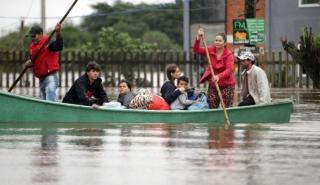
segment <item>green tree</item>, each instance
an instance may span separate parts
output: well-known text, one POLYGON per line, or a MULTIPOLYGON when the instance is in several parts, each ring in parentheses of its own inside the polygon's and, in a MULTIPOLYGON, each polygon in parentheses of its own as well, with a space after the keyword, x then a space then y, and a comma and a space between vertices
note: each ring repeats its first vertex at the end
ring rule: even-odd
POLYGON ((182 50, 182 48, 180 46, 173 43, 171 41, 168 36, 164 33, 159 31, 148 31, 150 32, 145 32, 142 38, 142 42, 143 41, 147 43, 153 44, 157 46, 157 49, 164 50, 182 50))
MULTIPOLYGON (((128 33, 120 32, 115 31, 112 27, 107 27, 109 28, 102 28, 98 35, 99 35, 98 40, 98 49, 105 50, 128 51, 132 53, 143 50, 143 51, 154 50, 157 46, 156 44, 152 44, 143 42, 141 39, 137 39, 130 37, 128 33)), ((138 83, 138 81, 141 86, 141 83, 148 83, 142 81, 138 77, 138 79, 135 78, 135 74, 125 66, 123 66, 123 70, 122 73, 126 79, 132 82, 138 83)))
POLYGON ((64 39, 64 48, 67 49, 78 49, 82 48, 88 44, 89 41, 90 43, 91 37, 89 33, 82 30, 78 27, 71 24, 65 24, 67 25, 62 26, 62 31, 64 39))
POLYGON ((115 31, 124 32, 128 33, 131 37, 140 38, 143 36, 143 33, 149 30, 149 26, 146 24, 142 22, 138 22, 133 26, 129 23, 121 21, 111 26, 113 27, 115 31))
POLYGON ((28 33, 29 28, 25 27, 23 30, 12 32, 0 38, 0 49, 5 50, 22 50, 27 48, 30 42, 30 38, 24 36, 28 33))
POLYGON ((315 36, 312 32, 312 28, 305 28, 303 34, 300 38, 300 47, 296 49, 295 43, 292 41, 287 41, 286 39, 282 39, 282 44, 284 49, 292 56, 293 60, 294 60, 302 66, 313 81, 313 87, 316 88, 320 88, 320 66, 319 68, 320 62, 320 37, 315 36))
MULTIPOLYGON (((99 3, 92 6, 94 13, 89 16, 85 18, 81 25, 84 29, 88 30, 92 34, 96 33, 103 27, 113 27, 117 30, 123 31, 128 33, 131 37, 141 37, 145 32, 150 31, 159 31, 164 32, 173 42, 178 44, 182 44, 183 34, 182 36, 183 22, 183 17, 182 0, 176 0, 176 3, 172 3, 163 5, 150 5, 142 4, 134 5, 131 3, 126 3, 118 1, 112 6, 106 3, 99 3)), ((98 40, 97 36, 95 36, 94 40, 98 40)))
POLYGON ((113 28, 109 27, 107 28, 103 27, 99 33, 98 45, 98 49, 117 50, 151 50, 156 48, 156 45, 143 42, 141 39, 137 39, 130 37, 128 33, 118 32, 116 32, 113 28))
MULTIPOLYGON (((62 31, 64 39, 64 48, 67 49, 78 49, 86 45, 91 39, 91 37, 89 33, 85 32, 78 27, 68 23, 62 26, 62 31)), ((25 27, 23 30, 15 32, 9 33, 9 34, 5 36, 0 38, 0 49, 5 50, 17 50, 22 49, 26 50, 31 41, 30 37, 26 37, 26 35, 30 29, 29 27, 25 27)))

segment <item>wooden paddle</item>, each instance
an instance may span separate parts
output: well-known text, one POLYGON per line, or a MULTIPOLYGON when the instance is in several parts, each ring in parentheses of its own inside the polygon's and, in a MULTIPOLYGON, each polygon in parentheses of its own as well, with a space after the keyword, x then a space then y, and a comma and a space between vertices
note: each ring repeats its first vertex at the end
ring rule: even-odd
MULTIPOLYGON (((215 86, 217 90, 219 98, 220 98, 221 105, 223 109, 224 113, 225 123, 225 128, 229 128, 230 124, 230 122, 228 114, 226 110, 226 109, 221 92, 217 81, 213 81, 215 82, 215 86)), ((214 74, 215 76, 211 63, 211 61, 207 45, 206 46, 206 42, 203 34, 201 37, 201 39, 205 48, 208 63, 209 67, 212 77, 213 78, 214 78, 214 74)))
MULTIPOLYGON (((48 38, 35 54, 33 58, 33 61, 36 61, 40 54, 43 48, 49 43, 55 32, 55 30, 53 30, 50 34, 48 38)), ((8 90, 8 92, 11 92, 16 85, 20 80, 24 74, 30 66, 25 66, 23 70, 18 77, 10 87, 8 90)), ((63 24, 62 23, 70 12, 77 2, 79 0, 75 0, 68 10, 59 22, 59 24, 63 24)))

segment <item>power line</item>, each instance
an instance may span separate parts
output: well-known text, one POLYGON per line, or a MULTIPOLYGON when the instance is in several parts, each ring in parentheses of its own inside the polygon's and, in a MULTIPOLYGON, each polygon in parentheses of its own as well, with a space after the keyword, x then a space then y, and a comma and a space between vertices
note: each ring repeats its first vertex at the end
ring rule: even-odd
MULTIPOLYGON (((68 19, 80 18, 95 17, 101 17, 118 15, 125 14, 139 13, 143 12, 152 11, 164 12, 169 11, 181 11, 184 9, 182 8, 168 9, 150 8, 139 8, 137 9, 131 9, 123 11, 116 11, 108 13, 95 13, 88 15, 83 15, 69 16, 68 19)), ((21 17, 11 16, 0 16, 0 19, 21 19, 21 17)), ((213 6, 211 7, 206 7, 190 9, 190 11, 206 10, 214 8, 213 6)), ((24 17, 24 19, 41 19, 41 17, 24 17)), ((44 17, 47 19, 59 19, 62 17, 44 17)))
MULTIPOLYGON (((170 7, 170 6, 174 6, 174 4, 159 4, 161 5, 156 5, 149 7, 135 8, 129 9, 122 11, 116 11, 109 13, 102 13, 101 16, 112 15, 120 14, 133 13, 137 13, 145 11, 155 10, 166 11, 171 9, 164 9, 170 7)), ((94 16, 100 16, 100 14, 89 14, 91 15, 86 15, 70 16, 67 18, 80 18, 94 16)), ((20 19, 20 17, 14 16, 0 16, 0 19, 20 19)), ((25 17, 25 19, 41 19, 41 17, 25 17)), ((59 19, 62 17, 44 17, 47 19, 59 19)))
POLYGON ((34 0, 32 0, 27 12, 26 17, 29 16, 30 12, 34 2, 34 0))

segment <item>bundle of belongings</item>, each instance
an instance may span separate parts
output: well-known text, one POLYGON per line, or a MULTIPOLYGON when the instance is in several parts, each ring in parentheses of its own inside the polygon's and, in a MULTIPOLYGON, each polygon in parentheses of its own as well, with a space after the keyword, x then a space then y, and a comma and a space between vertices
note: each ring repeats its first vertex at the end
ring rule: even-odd
POLYGON ((193 100, 199 99, 200 100, 195 103, 194 103, 187 107, 188 110, 194 110, 209 109, 208 103, 207 102, 207 98, 205 92, 196 92, 194 88, 191 88, 186 90, 188 97, 188 99, 193 100))
POLYGON ((162 97, 157 95, 152 94, 151 90, 149 89, 140 89, 138 93, 133 99, 130 103, 129 106, 130 109, 138 109, 157 110, 169 110, 170 108, 170 107, 162 97))

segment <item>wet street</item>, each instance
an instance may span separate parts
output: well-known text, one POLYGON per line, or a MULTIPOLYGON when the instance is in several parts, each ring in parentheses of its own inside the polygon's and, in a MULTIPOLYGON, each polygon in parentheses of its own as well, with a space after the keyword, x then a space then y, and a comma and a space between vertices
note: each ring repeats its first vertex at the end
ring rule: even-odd
MULTIPOLYGON (((272 89, 272 99, 291 98, 295 100, 294 110, 290 123, 280 124, 271 123, 251 125, 237 124, 229 130, 208 125, 198 124, 166 125, 168 124, 133 125, 109 124, 102 128, 13 128, 8 124, 0 124, 0 177, 2 185, 65 185, 69 184, 86 185, 124 184, 145 185, 166 185, 170 184, 179 185, 199 184, 232 185, 272 185, 276 184, 287 185, 318 185, 320 181, 320 91, 307 89, 272 89)), ((32 96, 36 96, 37 92, 27 89, 17 89, 16 93, 32 96)), ((116 96, 111 93, 111 98, 116 96)))

